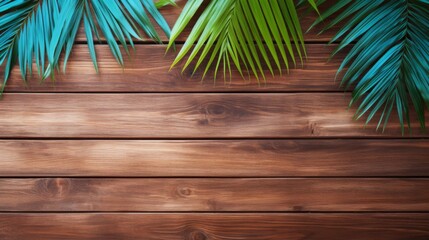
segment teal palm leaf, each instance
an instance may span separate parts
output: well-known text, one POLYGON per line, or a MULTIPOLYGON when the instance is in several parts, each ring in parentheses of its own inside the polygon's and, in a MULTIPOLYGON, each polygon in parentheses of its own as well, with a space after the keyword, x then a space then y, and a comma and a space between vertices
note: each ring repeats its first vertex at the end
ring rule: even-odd
POLYGON ((313 25, 320 23, 333 15, 338 15, 329 22, 325 22, 326 30, 341 22, 345 22, 345 26, 336 33, 331 42, 342 40, 332 54, 335 54, 350 45, 351 48, 340 67, 338 71, 344 71, 344 76, 341 83, 347 87, 355 86, 350 104, 359 103, 355 118, 366 116, 366 124, 379 114, 378 129, 382 124, 384 129, 393 111, 397 113, 403 134, 406 122, 410 128, 410 106, 413 106, 417 114, 421 127, 425 129, 425 110, 429 108, 429 2, 425 0, 384 0, 364 1, 344 0, 338 2, 322 13, 319 18, 313 25))
MULTIPOLYGON (((301 61, 306 55, 303 36, 294 0, 226 0, 218 1, 212 0, 204 10, 193 27, 192 31, 174 61, 172 67, 176 65, 189 54, 184 66, 183 71, 195 60, 194 73, 205 61, 203 79, 210 67, 214 66, 215 70, 214 77, 222 67, 225 78, 228 71, 231 75, 231 67, 233 64, 243 77, 245 71, 254 74, 259 81, 260 76, 265 80, 264 67, 266 65, 273 75, 276 68, 281 72, 282 64, 289 70, 289 62, 296 64, 295 55, 301 61)), ((170 48, 195 14, 202 6, 203 0, 189 0, 183 10, 172 30, 169 46, 170 48)), ((314 0, 309 1, 312 6, 316 7, 314 0)))
MULTIPOLYGON (((18 63, 24 81, 27 75, 32 73, 34 62, 38 73, 42 80, 54 75, 55 71, 59 69, 61 55, 64 56, 63 63, 63 71, 65 71, 68 58, 71 52, 79 27, 83 23, 88 44, 89 52, 95 67, 98 71, 94 39, 100 40, 100 36, 104 36, 116 60, 122 65, 123 59, 120 49, 121 44, 128 53, 128 45, 134 46, 133 39, 142 39, 141 28, 147 36, 158 42, 162 42, 151 21, 151 16, 169 38, 170 32, 168 24, 159 12, 152 0, 42 0, 1 0, 0 5, 0 65, 4 67, 5 74, 0 94, 4 89, 13 66, 18 63)), ((165 1, 161 6, 173 1, 165 1)))

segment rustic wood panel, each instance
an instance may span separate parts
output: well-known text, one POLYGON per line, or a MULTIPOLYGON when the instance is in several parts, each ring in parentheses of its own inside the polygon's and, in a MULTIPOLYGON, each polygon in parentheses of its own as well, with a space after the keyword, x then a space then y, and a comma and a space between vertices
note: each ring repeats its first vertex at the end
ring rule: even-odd
MULTIPOLYGON (((167 6, 159 10, 168 23, 171 28, 173 27, 183 8, 187 1, 185 0, 176 0, 178 7, 167 6)), ((323 27, 323 23, 310 31, 304 35, 306 41, 310 42, 329 41, 333 35, 336 30, 338 30, 341 25, 323 33, 320 33, 323 27)), ((309 12, 304 8, 299 8, 299 15, 301 18, 301 26, 304 32, 306 32, 317 17, 316 13, 309 12)), ((191 22, 190 27, 185 28, 182 34, 177 40, 179 42, 184 42, 188 36, 196 19, 195 17, 191 22)), ((83 28, 81 28, 76 39, 78 41, 86 41, 85 33, 83 28)), ((155 24, 155 28, 160 35, 162 41, 167 43, 168 39, 164 34, 161 29, 155 24)), ((153 43, 153 40, 144 36, 142 40, 136 40, 136 42, 146 42, 153 43)), ((325 9, 326 7, 330 5, 329 3, 335 0, 328 0, 327 4, 324 4, 321 9, 325 9)), ((101 40, 105 40, 102 37, 101 40)))
MULTIPOLYGON (((65 75, 59 74, 54 85, 49 81, 39 85, 37 76, 30 76, 28 86, 24 86, 17 67, 13 72, 0 107, 0 239, 4 240, 187 239, 289 239, 341 240, 346 239, 429 240, 429 182, 428 139, 429 135, 418 130, 415 123, 412 135, 405 135, 406 139, 386 139, 402 137, 395 118, 384 134, 375 132, 373 124, 363 129, 363 121, 352 121, 353 109, 346 111, 349 94, 342 94, 334 77, 344 52, 328 62, 329 54, 336 45, 325 47, 326 43, 338 28, 318 36, 320 26, 305 35, 308 51, 308 59, 303 67, 299 66, 286 75, 267 78, 267 83, 258 84, 255 78, 244 80, 234 71, 231 84, 218 79, 215 85, 210 77, 201 83, 201 70, 191 75, 191 69, 181 73, 180 66, 168 71, 176 53, 170 52, 165 55, 165 45, 156 45, 148 39, 139 40, 134 53, 127 59, 123 70, 114 60, 105 42, 96 45, 101 73, 95 74, 81 29, 65 75)), ((179 8, 167 7, 161 10, 172 27, 186 1, 178 0, 179 8)), ((316 15, 306 15, 300 10, 304 31, 314 20, 316 15)), ((177 41, 182 43, 191 31, 189 27, 177 41)), ((164 43, 169 39, 162 35, 164 43)))
MULTIPOLYGON (((304 66, 298 65, 296 69, 291 69, 288 75, 285 69, 283 76, 278 74, 274 77, 267 71, 267 82, 258 84, 256 77, 243 79, 238 72, 234 71, 230 82, 225 83, 223 78, 213 80, 213 74, 209 74, 201 83, 202 70, 192 75, 192 68, 182 73, 181 66, 176 67, 169 71, 170 66, 175 56, 175 52, 170 52, 165 56, 165 46, 157 45, 137 45, 135 51, 130 58, 125 58, 125 66, 124 70, 113 58, 107 45, 97 45, 96 50, 98 55, 99 73, 96 73, 86 45, 76 45, 69 61, 66 74, 58 74, 54 83, 50 80, 40 84, 40 79, 36 74, 30 77, 25 85, 17 66, 13 71, 6 88, 6 92, 35 92, 39 91, 60 92, 182 92, 208 92, 212 91, 221 92, 239 91, 256 92, 267 91, 271 92, 282 91, 304 91, 308 92, 319 91, 344 91, 339 86, 339 82, 335 82, 335 76, 343 55, 339 55, 328 62, 329 55, 335 46, 326 46, 322 44, 307 45, 308 57, 304 66)), ((3 69, 0 69, 0 75, 3 75, 3 69)))
MULTIPOLYGON (((293 137, 372 137, 402 137, 396 118, 392 121, 384 134, 375 131, 373 124, 364 129, 362 121, 353 121, 354 108, 346 112, 348 95, 340 94, 308 94, 299 94, 5 94, 0 104, 0 137, 17 137, 21 138, 32 137, 55 138, 166 138, 239 138, 243 137, 260 138, 293 137)), ((411 137, 427 136, 416 127, 411 137)))
POLYGON ((138 178, 117 179, 113 178, 39 178, 31 179, 1 178, 0 183, 0 211, 299 211, 429 211, 429 179, 412 178, 400 179, 373 179, 369 178, 353 179, 326 178, 322 179, 254 178, 138 178))
POLYGON ((114 240, 133 239, 206 240, 229 240, 244 239, 267 240, 300 240, 304 239, 321 240, 362 240, 366 239, 391 240, 425 240, 429 238, 429 214, 290 214, 0 214, 0 238, 6 240, 60 240, 92 240, 99 239, 114 240))
POLYGON ((351 140, 344 139, 340 140, 154 140, 18 140, 0 140, 0 176, 157 176, 228 177, 269 176, 273 177, 300 176, 429 176, 429 162, 428 158, 429 140, 351 140))

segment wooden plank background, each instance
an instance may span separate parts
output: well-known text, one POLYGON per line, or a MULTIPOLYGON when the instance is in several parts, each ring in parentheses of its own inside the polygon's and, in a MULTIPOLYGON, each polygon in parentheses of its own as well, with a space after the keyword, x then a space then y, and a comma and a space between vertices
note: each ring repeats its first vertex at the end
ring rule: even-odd
POLYGON ((403 140, 365 139, 313 140, 309 139, 295 140, 249 140, 244 140, 0 140, 0 147, 0 175, 5 177, 22 176, 34 177, 53 176, 118 177, 122 176, 135 177, 281 177, 397 177, 429 177, 429 164, 427 152, 429 142, 424 139, 403 140))
MULTIPOLYGON (((342 240, 346 239, 415 240, 429 240, 429 134, 420 130, 414 115, 412 134, 401 135, 397 120, 393 119, 384 133, 376 132, 374 122, 365 127, 363 120, 353 120, 354 108, 347 110, 350 93, 339 87, 334 78, 344 53, 326 61, 335 45, 325 46, 333 31, 318 35, 319 28, 306 34, 308 57, 304 65, 291 70, 291 74, 267 78, 267 82, 258 84, 255 78, 244 80, 234 71, 231 83, 208 78, 201 82, 201 71, 192 76, 190 71, 181 72, 180 67, 168 71, 174 56, 174 51, 164 56, 165 46, 155 44, 147 39, 137 43, 136 49, 126 61, 124 70, 116 64, 103 40, 96 47, 101 73, 96 74, 89 57, 84 37, 80 32, 65 75, 58 75, 55 82, 39 83, 37 76, 31 76, 27 85, 23 84, 17 67, 13 72, 0 105, 0 240, 187 239, 217 239, 342 240)), ((162 12, 172 26, 186 1, 180 0, 179 8, 165 7, 162 12)), ((304 29, 308 28, 316 16, 302 12, 304 29)), ((179 49, 189 32, 188 28, 178 42, 179 49)))

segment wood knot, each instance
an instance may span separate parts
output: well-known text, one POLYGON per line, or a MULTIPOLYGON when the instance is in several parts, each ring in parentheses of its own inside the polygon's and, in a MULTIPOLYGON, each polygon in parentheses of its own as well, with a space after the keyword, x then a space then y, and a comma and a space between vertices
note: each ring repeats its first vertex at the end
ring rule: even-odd
POLYGON ((208 125, 215 122, 219 120, 221 120, 228 117, 230 111, 229 111, 228 107, 220 103, 214 102, 210 102, 212 103, 208 103, 201 105, 199 111, 203 117, 202 118, 198 120, 198 124, 201 125, 208 125))
POLYGON ((204 114, 215 116, 218 115, 222 115, 228 112, 228 107, 222 104, 218 103, 208 103, 204 105, 203 105, 200 110, 201 113, 204 114))
POLYGON ((243 118, 247 118, 253 116, 248 110, 243 108, 236 103, 230 101, 224 100, 226 101, 213 101, 204 103, 200 105, 198 110, 201 115, 201 119, 197 120, 200 125, 224 125, 236 120, 242 120, 243 118))
POLYGON ((36 182, 35 187, 35 191, 45 197, 56 198, 61 198, 65 196, 70 192, 71 188, 71 181, 70 179, 58 178, 55 178, 51 179, 41 179, 36 182))
POLYGON ((320 133, 319 126, 318 128, 317 122, 310 122, 309 125, 310 134, 313 135, 319 135, 320 133))
POLYGON ((192 189, 187 187, 179 187, 177 190, 178 195, 182 197, 187 197, 191 195, 192 193, 192 189))
POLYGON ((202 231, 198 230, 191 230, 187 236, 186 240, 205 240, 209 239, 207 235, 202 231))

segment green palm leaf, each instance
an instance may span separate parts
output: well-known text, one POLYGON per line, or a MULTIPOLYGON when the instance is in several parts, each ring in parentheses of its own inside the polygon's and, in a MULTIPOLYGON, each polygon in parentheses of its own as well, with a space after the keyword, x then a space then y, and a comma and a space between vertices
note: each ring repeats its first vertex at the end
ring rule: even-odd
MULTIPOLYGON (((59 69, 60 56, 64 56, 63 71, 65 71, 68 58, 70 54, 82 19, 88 43, 88 48, 96 70, 98 69, 94 44, 94 37, 100 40, 100 35, 103 34, 116 60, 122 65, 123 60, 118 41, 128 53, 128 44, 133 47, 133 39, 141 39, 142 36, 139 27, 151 38, 158 42, 162 42, 151 21, 150 15, 169 37, 170 31, 169 26, 156 7, 152 0, 48 0, 41 1, 37 0, 1 0, 0 5, 0 65, 4 66, 5 74, 0 94, 2 93, 14 65, 18 63, 24 81, 29 72, 31 75, 33 62, 35 62, 38 74, 43 79, 54 76, 55 69, 59 69)), ((163 6, 173 1, 162 0, 158 5, 163 6)))
POLYGON ((168 5, 172 5, 177 7, 177 3, 176 5, 175 0, 158 0, 155 4, 155 5, 158 9, 168 5))
POLYGON ((336 33, 331 42, 342 39, 333 55, 356 41, 341 65, 338 71, 344 70, 345 74, 341 83, 348 87, 356 84, 350 105, 360 102, 355 117, 358 118, 367 115, 366 123, 370 122, 377 113, 381 113, 377 128, 383 123, 383 131, 394 109, 396 109, 403 134, 405 121, 410 128, 410 105, 413 105, 418 117, 421 127, 425 129, 425 109, 429 108, 429 2, 425 0, 385 0, 363 1, 344 0, 338 2, 323 12, 313 26, 333 15, 338 14, 331 22, 326 25, 325 29, 347 20, 343 28, 336 33))
MULTIPOLYGON (((301 62, 305 52, 303 35, 296 10, 296 6, 293 0, 223 0, 221 1, 211 1, 204 10, 194 26, 190 34, 173 63, 172 67, 180 62, 185 56, 189 55, 182 70, 188 68, 192 61, 196 60, 194 72, 199 68, 205 59, 207 60, 203 76, 204 77, 211 66, 215 67, 215 78, 219 69, 223 65, 224 78, 227 72, 231 73, 231 65, 232 63, 243 77, 244 70, 250 71, 258 80, 261 75, 265 80, 264 67, 265 64, 273 75, 276 67, 280 72, 284 64, 288 70, 290 60, 296 65, 296 54, 301 62)), ((183 10, 172 30, 169 46, 170 47, 188 24, 202 4, 204 0, 189 0, 183 10)), ((314 0, 308 0, 312 6, 316 7, 314 0)))

